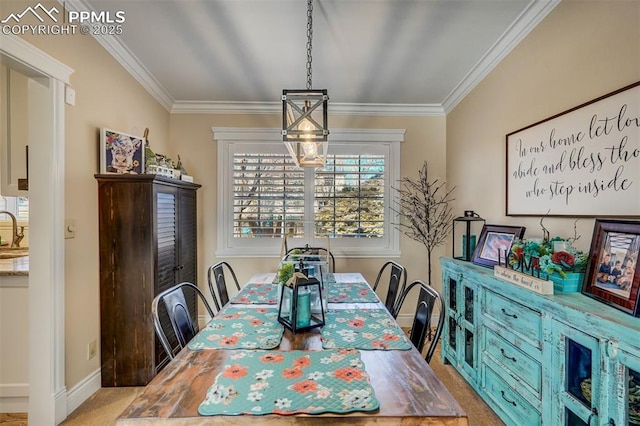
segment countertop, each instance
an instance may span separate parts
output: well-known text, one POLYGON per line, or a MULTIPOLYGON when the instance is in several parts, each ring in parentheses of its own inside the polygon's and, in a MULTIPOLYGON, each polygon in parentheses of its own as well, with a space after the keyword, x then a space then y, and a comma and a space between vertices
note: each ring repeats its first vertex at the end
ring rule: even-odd
POLYGON ((29 258, 30 257, 26 256, 19 257, 10 259, 0 259, 0 276, 29 276, 29 258))

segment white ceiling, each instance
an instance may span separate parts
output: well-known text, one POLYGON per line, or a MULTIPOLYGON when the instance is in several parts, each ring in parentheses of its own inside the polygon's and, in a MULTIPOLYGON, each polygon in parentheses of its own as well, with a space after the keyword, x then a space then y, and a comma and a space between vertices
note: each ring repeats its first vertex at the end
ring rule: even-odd
MULTIPOLYGON (((313 89, 328 89, 331 108, 400 108, 406 111, 443 113, 454 105, 479 81, 557 4, 555 0, 315 0, 313 16, 313 89)), ((120 37, 99 37, 99 41, 169 110, 250 109, 263 104, 276 109, 283 89, 302 89, 306 87, 306 50, 307 2, 303 0, 67 0, 67 8, 126 13, 120 37)))

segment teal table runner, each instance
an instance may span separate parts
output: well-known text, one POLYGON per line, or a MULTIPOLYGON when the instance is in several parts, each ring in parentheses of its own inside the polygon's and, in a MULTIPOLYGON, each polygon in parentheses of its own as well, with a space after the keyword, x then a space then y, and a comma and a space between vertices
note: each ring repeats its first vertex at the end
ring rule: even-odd
POLYGON ((386 350, 408 350, 413 346, 400 327, 386 309, 373 309, 371 310, 329 310, 325 316, 326 323, 321 332, 321 337, 323 348, 328 349, 338 348, 343 349, 386 350))
POLYGON ((329 303, 375 303, 380 301, 372 289, 366 282, 340 282, 338 283, 333 283, 327 286, 327 297, 329 303))
POLYGON ((243 289, 231 299, 230 303, 235 304, 276 304, 278 296, 277 292, 278 290, 278 285, 273 283, 248 283, 243 289))
POLYGON ((213 349, 272 349, 278 347, 282 338, 284 329, 277 319, 277 309, 269 308, 240 308, 227 305, 189 342, 188 348, 192 350, 213 349))
POLYGON ((254 415, 277 414, 289 415, 299 413, 315 414, 328 413, 347 413, 355 411, 374 411, 380 408, 376 398, 358 351, 340 350, 328 351, 295 351, 279 352, 257 351, 241 351, 232 354, 213 384, 207 391, 206 399, 200 404, 198 411, 200 415, 254 415))

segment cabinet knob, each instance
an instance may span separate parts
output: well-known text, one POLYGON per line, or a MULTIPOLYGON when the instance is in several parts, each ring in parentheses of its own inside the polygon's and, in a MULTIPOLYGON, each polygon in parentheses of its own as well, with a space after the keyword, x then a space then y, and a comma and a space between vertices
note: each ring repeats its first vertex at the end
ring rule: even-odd
POLYGON ((174 271, 179 271, 183 269, 184 269, 184 265, 178 265, 174 267, 174 271))
POLYGON ((606 351, 607 355, 610 359, 614 360, 617 358, 618 354, 618 343, 617 341, 609 340, 607 343, 606 351))

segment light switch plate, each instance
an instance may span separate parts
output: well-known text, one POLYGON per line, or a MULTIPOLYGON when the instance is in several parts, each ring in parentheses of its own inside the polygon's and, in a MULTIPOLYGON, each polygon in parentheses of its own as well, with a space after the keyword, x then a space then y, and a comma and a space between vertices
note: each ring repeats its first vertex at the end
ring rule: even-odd
POLYGON ((65 89, 65 102, 70 105, 73 106, 75 105, 76 95, 76 93, 74 89, 70 86, 66 86, 65 89))

